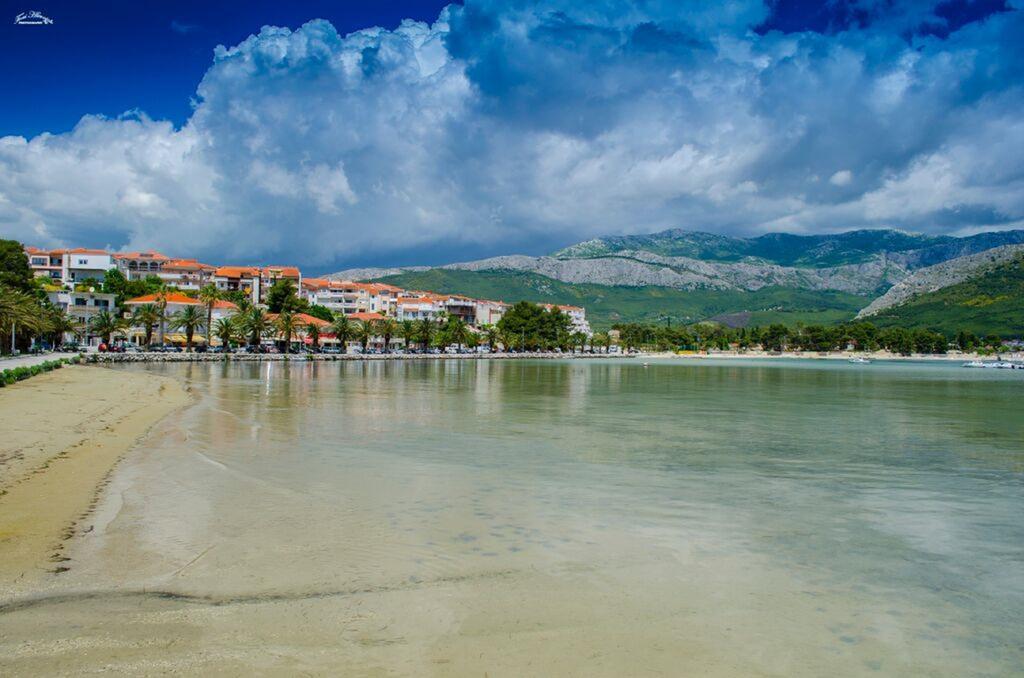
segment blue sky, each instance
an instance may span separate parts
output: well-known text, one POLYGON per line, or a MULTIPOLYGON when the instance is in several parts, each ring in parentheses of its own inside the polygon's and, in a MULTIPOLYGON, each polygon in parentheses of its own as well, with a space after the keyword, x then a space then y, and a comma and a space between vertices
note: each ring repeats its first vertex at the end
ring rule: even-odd
POLYGON ((155 248, 208 260, 295 263, 319 270, 350 265, 432 263, 514 252, 539 253, 602 234, 647 232, 672 227, 740 234, 782 230, 807 233, 885 227, 949 234, 1024 226, 1024 23, 1018 0, 772 2, 475 0, 459 5, 425 2, 41 2, 28 6, 4 1, 0 24, 1 84, 7 103, 0 108, 0 234, 35 244, 155 248), (32 8, 54 18, 51 26, 14 26, 13 16, 32 8))

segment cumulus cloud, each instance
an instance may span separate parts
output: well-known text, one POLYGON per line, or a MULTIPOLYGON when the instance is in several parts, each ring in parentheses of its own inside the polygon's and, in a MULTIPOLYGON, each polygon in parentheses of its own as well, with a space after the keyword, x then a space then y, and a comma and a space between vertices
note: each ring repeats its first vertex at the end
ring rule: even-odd
POLYGON ((153 247, 213 260, 296 262, 314 266, 415 257, 415 252, 541 250, 599 235, 674 227, 743 233, 782 229, 805 232, 888 226, 943 233, 1020 225, 1024 219, 1024 92, 1024 21, 1018 8, 953 25, 937 3, 859 3, 859 11, 837 19, 824 32, 772 30, 770 6, 755 1, 724 3, 606 0, 601 2, 469 0, 444 10, 433 25, 408 21, 392 31, 372 27, 343 37, 326 21, 311 21, 295 31, 270 26, 236 46, 217 48, 212 65, 198 85, 194 114, 179 128, 136 111, 116 119, 87 116, 68 134, 0 138, 0 219, 5 234, 34 243, 153 247))

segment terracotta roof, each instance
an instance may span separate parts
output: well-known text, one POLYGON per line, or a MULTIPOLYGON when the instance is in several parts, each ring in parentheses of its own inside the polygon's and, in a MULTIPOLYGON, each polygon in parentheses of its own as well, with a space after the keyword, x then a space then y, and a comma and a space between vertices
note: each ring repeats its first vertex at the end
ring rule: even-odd
POLYGON ((292 266, 264 266, 262 269, 263 276, 268 277, 271 275, 277 275, 283 277, 291 277, 296 278, 300 277, 300 273, 299 268, 292 266))
POLYGON ((398 305, 427 304, 433 304, 436 300, 429 297, 399 297, 397 300, 398 305))
MULTIPOLYGON (((302 324, 314 324, 320 327, 324 327, 330 325, 331 323, 320 318, 304 313, 293 313, 294 317, 302 324)), ((267 317, 272 320, 276 320, 280 314, 272 313, 267 313, 267 317)))
POLYGON ((244 266, 221 266, 216 269, 214 274, 221 277, 236 278, 246 276, 251 277, 259 275, 260 270, 258 267, 244 266))
POLYGON ((115 253, 111 256, 116 259, 139 259, 158 260, 165 261, 170 259, 163 254, 150 249, 149 251, 115 253))
POLYGON ((218 299, 213 303, 213 308, 218 309, 233 309, 237 310, 238 308, 237 304, 226 300, 218 299))
MULTIPOLYGON (((179 292, 169 292, 163 296, 168 304, 201 305, 202 302, 179 292)), ((157 303, 159 294, 148 294, 128 300, 124 303, 129 304, 144 304, 157 303)))
POLYGON ((215 271, 216 267, 206 264, 201 263, 194 259, 177 259, 173 260, 168 260, 163 266, 164 271, 177 269, 186 270, 202 270, 215 271))
POLYGON ((347 316, 350 320, 367 321, 383 320, 384 316, 375 312, 359 312, 355 313, 349 314, 347 316))

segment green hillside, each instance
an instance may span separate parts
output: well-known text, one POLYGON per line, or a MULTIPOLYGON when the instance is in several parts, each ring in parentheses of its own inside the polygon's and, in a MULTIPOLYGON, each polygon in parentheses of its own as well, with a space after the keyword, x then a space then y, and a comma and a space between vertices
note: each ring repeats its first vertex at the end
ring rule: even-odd
POLYGON ((433 269, 423 272, 411 272, 386 277, 379 280, 408 289, 419 289, 513 302, 520 300, 584 306, 594 329, 606 329, 616 322, 664 322, 663 317, 668 315, 675 322, 690 323, 726 314, 738 314, 739 323, 760 325, 775 322, 792 324, 797 322, 829 324, 849 319, 871 300, 866 297, 839 292, 774 287, 752 292, 712 290, 680 290, 662 287, 618 287, 588 284, 570 284, 532 273, 502 270, 474 271, 433 269))
POLYGON ((911 328, 923 328, 950 334, 962 329, 981 335, 1024 336, 1024 255, 1012 261, 992 269, 976 278, 929 293, 920 295, 901 305, 883 311, 868 319, 880 326, 896 325, 911 328))

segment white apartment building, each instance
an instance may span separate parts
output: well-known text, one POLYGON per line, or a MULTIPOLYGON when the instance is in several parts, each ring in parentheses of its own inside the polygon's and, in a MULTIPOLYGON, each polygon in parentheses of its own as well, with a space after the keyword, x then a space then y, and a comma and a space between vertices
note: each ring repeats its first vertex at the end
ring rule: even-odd
POLYGON ((581 332, 589 337, 593 334, 589 323, 586 318, 584 308, 568 305, 562 305, 542 304, 541 306, 549 311, 553 308, 556 308, 567 315, 570 320, 570 332, 581 332))
MULTIPOLYGON (((115 312, 116 295, 98 292, 80 291, 63 290, 48 292, 47 297, 54 306, 66 312, 80 326, 81 334, 85 343, 95 345, 99 343, 101 337, 92 334, 89 327, 92 319, 101 311, 115 312)), ((70 341, 75 339, 74 333, 65 333, 64 341, 70 341)))
POLYGON ((30 267, 36 276, 46 277, 55 283, 69 285, 89 279, 93 279, 102 282, 107 271, 114 267, 113 259, 110 254, 103 250, 82 248, 45 250, 33 247, 26 247, 25 251, 30 267))
POLYGON ((152 250, 147 251, 114 253, 112 258, 118 270, 129 280, 140 280, 152 275, 159 275, 165 263, 172 260, 163 254, 152 250))
POLYGON ((396 317, 399 321, 428 319, 432 321, 437 320, 444 309, 440 302, 440 299, 429 296, 416 296, 412 297, 398 297, 396 304, 396 317))

